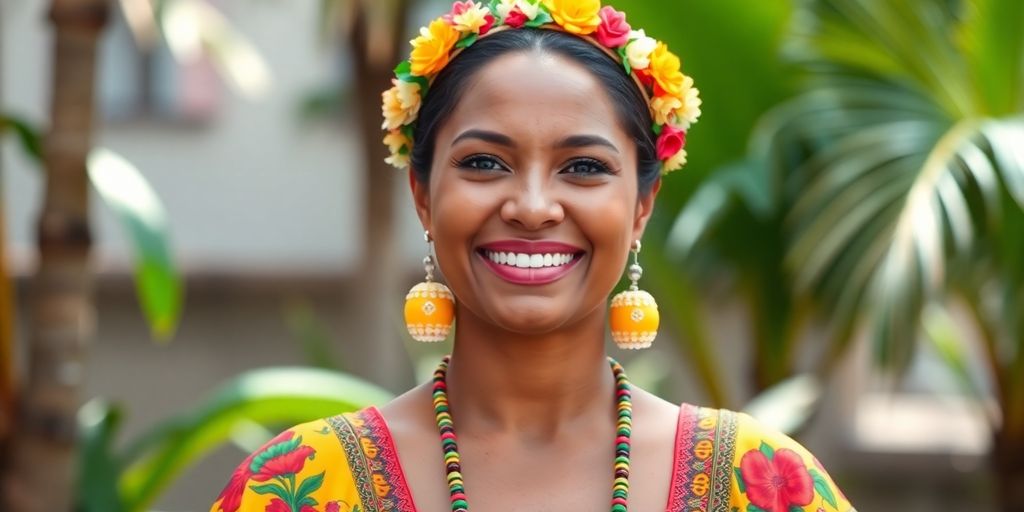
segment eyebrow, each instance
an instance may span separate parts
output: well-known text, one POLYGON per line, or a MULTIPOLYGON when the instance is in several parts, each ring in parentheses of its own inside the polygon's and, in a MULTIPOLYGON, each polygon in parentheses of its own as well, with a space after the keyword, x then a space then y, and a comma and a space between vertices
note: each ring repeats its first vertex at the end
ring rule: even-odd
MULTIPOLYGON (((618 149, 612 142, 598 135, 594 135, 582 134, 569 136, 555 143, 553 147, 557 149, 572 148, 579 148, 595 146, 604 146, 618 153, 618 149)), ((458 135, 452 142, 452 146, 463 140, 472 139, 476 139, 512 148, 516 147, 515 141, 510 137, 504 134, 487 130, 475 129, 469 129, 458 135)))

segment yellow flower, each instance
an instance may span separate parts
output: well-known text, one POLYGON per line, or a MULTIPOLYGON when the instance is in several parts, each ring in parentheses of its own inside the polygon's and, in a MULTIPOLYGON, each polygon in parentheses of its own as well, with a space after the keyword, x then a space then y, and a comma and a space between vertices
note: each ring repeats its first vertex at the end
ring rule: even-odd
POLYGON ((676 154, 663 163, 662 171, 662 175, 668 174, 670 172, 681 168, 687 163, 687 151, 684 149, 680 149, 676 154))
POLYGON ((682 126, 684 129, 688 129, 690 125, 696 122, 701 114, 700 108, 702 101, 699 96, 699 90, 695 87, 691 77, 686 76, 683 85, 682 104, 675 112, 675 123, 682 126))
POLYGON ((658 124, 673 124, 685 130, 697 121, 701 113, 700 106, 702 102, 700 98, 698 89, 693 86, 693 78, 684 75, 681 97, 667 95, 657 96, 652 99, 650 105, 654 115, 654 121, 658 124))
POLYGON ((413 48, 410 58, 411 68, 412 75, 428 77, 435 75, 443 69, 449 60, 449 53, 458 40, 460 33, 440 17, 431 22, 429 26, 420 29, 421 35, 411 41, 413 48))
MULTIPOLYGON (((679 58, 670 52, 664 43, 659 42, 650 57, 650 72, 656 83, 656 92, 658 87, 666 94, 682 99, 683 87, 685 78, 681 71, 681 64, 679 58)), ((663 95, 661 92, 656 95, 663 95)))
POLYGON ((568 32, 579 35, 587 35, 596 31, 601 22, 599 14, 601 6, 600 0, 544 0, 544 3, 555 22, 568 32))
POLYGON ((383 99, 382 110, 384 121, 382 128, 388 130, 394 130, 415 120, 421 105, 420 84, 392 79, 393 86, 382 94, 383 99))
POLYGON ((385 159, 385 162, 397 168, 405 168, 409 166, 411 149, 412 149, 412 142, 401 130, 391 130, 385 136, 383 141, 388 147, 391 155, 385 159))
POLYGON ((677 110, 683 106, 683 101, 673 96, 666 95, 654 97, 651 101, 650 105, 654 115, 654 119, 655 123, 662 125, 670 123, 673 119, 677 110))
POLYGON ((647 69, 650 64, 650 56, 658 44, 656 40, 646 35, 644 29, 632 31, 629 38, 631 41, 626 47, 626 53, 628 61, 632 69, 637 70, 647 69))
POLYGON ((489 23, 487 18, 490 14, 490 11, 477 2, 463 12, 452 17, 454 28, 460 32, 465 33, 480 33, 482 27, 486 26, 489 23))

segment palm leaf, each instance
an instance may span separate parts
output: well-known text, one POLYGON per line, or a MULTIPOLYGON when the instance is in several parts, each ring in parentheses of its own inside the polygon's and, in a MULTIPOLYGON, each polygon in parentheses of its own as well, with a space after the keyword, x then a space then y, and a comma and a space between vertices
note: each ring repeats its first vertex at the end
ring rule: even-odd
POLYGON ((924 305, 942 295, 961 259, 975 255, 1007 226, 1001 211, 1024 205, 1024 151, 1020 146, 1024 121, 1020 116, 1020 85, 1010 95, 1003 85, 977 90, 979 83, 1020 84, 1023 16, 1008 16, 1020 10, 1020 3, 981 0, 965 3, 969 15, 962 17, 959 2, 855 0, 816 0, 803 3, 786 52, 809 72, 808 92, 767 116, 758 140, 784 185, 791 207, 786 218, 793 237, 785 262, 795 274, 797 289, 821 299, 832 314, 841 339, 846 340, 862 317, 871 320, 879 360, 890 369, 906 367, 918 337, 924 305), (1008 47, 993 50, 994 41, 1000 41, 1008 47), (988 19, 998 13, 1012 21, 988 19))

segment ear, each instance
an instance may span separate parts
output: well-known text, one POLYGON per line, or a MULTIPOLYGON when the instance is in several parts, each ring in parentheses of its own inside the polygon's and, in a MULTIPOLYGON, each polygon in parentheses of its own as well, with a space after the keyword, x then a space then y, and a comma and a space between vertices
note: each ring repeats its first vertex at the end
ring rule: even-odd
POLYGON ((638 240, 642 239, 646 225, 653 212, 656 197, 661 187, 661 178, 659 177, 654 183, 649 192, 643 194, 638 198, 637 205, 634 217, 633 232, 633 240, 638 240))
POLYGON ((420 182, 412 168, 408 170, 409 183, 415 208, 424 230, 429 230, 431 225, 430 208, 430 197, 428 184, 420 182))

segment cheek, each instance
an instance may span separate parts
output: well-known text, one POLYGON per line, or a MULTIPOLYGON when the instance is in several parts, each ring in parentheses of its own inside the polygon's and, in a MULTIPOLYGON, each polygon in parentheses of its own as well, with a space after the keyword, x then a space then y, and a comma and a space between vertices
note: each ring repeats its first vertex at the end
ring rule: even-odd
POLYGON ((573 206, 571 215, 583 234, 592 244, 592 264, 595 276, 601 276, 602 280, 607 279, 609 289, 617 283, 628 254, 628 250, 632 243, 631 239, 633 222, 636 207, 634 194, 619 190, 611 190, 600 197, 589 197, 573 206))
MULTIPOLYGON (((488 218, 493 215, 495 207, 485 194, 475 193, 471 182, 448 178, 442 174, 432 179, 431 186, 431 229, 435 241, 438 263, 447 280, 461 280, 459 267, 468 263, 469 249, 474 245, 474 238, 488 218)), ((448 172, 442 169, 438 174, 448 172)))

